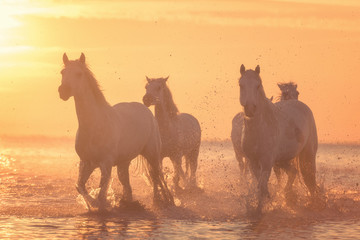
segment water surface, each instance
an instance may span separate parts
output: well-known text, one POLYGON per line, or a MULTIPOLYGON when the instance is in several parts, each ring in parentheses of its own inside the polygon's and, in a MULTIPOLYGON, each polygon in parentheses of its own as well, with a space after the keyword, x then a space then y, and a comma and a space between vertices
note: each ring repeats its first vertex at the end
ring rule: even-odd
MULTIPOLYGON (((248 177, 245 181, 240 175, 231 144, 227 142, 204 142, 201 147, 198 172, 198 183, 202 190, 190 193, 184 193, 176 197, 177 206, 165 209, 155 209, 152 205, 152 191, 133 162, 131 169, 131 184, 133 188, 134 198, 144 206, 145 210, 125 211, 115 208, 109 214, 89 213, 75 189, 79 161, 73 146, 73 140, 54 138, 17 138, 3 137, 0 142, 0 238, 5 239, 51 239, 72 238, 95 239, 99 238, 110 239, 123 237, 137 239, 149 238, 180 239, 254 239, 263 238, 290 239, 357 239, 360 235, 360 196, 359 192, 360 172, 360 145, 320 145, 317 157, 317 180, 326 197, 326 205, 323 209, 312 205, 305 186, 301 178, 297 178, 294 186, 299 200, 293 205, 286 204, 283 191, 286 180, 285 174, 280 185, 272 175, 269 186, 271 196, 264 208, 264 213, 260 218, 249 214, 248 202, 251 200, 253 185, 248 177)), ((116 205, 121 197, 122 189, 113 171, 113 179, 108 198, 116 205)), ((169 160, 164 160, 164 170, 168 185, 172 188, 172 166, 169 160)), ((95 171, 88 184, 89 189, 96 189, 99 183, 99 171, 95 171)))

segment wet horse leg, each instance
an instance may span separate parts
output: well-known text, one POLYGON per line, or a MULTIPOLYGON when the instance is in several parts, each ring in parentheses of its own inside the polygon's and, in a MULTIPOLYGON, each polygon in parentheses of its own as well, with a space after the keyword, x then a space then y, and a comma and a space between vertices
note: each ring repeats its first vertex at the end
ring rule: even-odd
POLYGON ((119 165, 117 167, 117 172, 119 180, 123 187, 123 196, 122 200, 130 202, 133 201, 132 194, 132 190, 130 185, 129 174, 129 163, 125 164, 119 165))
POLYGON ((268 189, 268 181, 271 173, 272 165, 272 160, 263 158, 265 159, 260 159, 259 163, 261 164, 260 173, 258 183, 258 188, 259 192, 258 196, 259 202, 258 207, 258 211, 260 212, 262 208, 265 198, 270 196, 268 189))
POLYGON ((248 159, 251 171, 254 179, 258 182, 260 177, 260 169, 261 171, 259 164, 257 160, 251 159, 253 160, 248 159))
POLYGON ((106 206, 106 199, 110 181, 111 175, 112 166, 107 163, 102 163, 104 164, 100 165, 101 176, 100 185, 100 191, 98 196, 99 204, 99 210, 105 210, 106 206))
POLYGON ((294 181, 296 177, 297 171, 295 164, 295 160, 297 159, 292 159, 289 163, 285 168, 286 174, 287 172, 288 178, 287 183, 285 187, 285 196, 288 203, 294 203, 296 199, 295 193, 293 192, 292 187, 294 181))
POLYGON ((185 179, 185 175, 181 165, 182 160, 182 156, 181 155, 171 156, 170 158, 173 164, 174 170, 174 176, 173 180, 174 184, 175 192, 177 192, 181 189, 179 185, 180 177, 182 177, 184 181, 185 179))
POLYGON ((190 179, 188 184, 186 184, 190 186, 190 188, 196 187, 196 174, 198 163, 198 161, 199 149, 197 148, 185 156, 186 160, 186 162, 189 162, 190 166, 190 179))
POLYGON ((92 206, 96 205, 95 203, 95 199, 90 196, 87 191, 85 185, 94 169, 95 169, 89 161, 80 160, 79 169, 78 182, 77 180, 76 188, 79 193, 80 194, 84 197, 85 201, 88 206, 88 209, 90 209, 89 203, 92 206))
POLYGON ((245 166, 244 157, 242 153, 236 148, 234 148, 235 154, 236 159, 238 162, 239 167, 241 176, 244 177, 245 175, 245 166))
POLYGON ((281 170, 279 166, 274 165, 273 169, 277 179, 278 185, 280 185, 281 181, 281 170))

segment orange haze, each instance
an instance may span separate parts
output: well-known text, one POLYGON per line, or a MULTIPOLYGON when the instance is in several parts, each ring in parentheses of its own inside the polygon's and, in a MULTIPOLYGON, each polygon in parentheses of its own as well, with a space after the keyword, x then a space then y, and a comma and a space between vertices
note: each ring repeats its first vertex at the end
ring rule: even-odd
POLYGON ((192 113, 201 121, 204 139, 229 139, 232 117, 240 110, 238 85, 239 69, 242 62, 248 69, 260 65, 264 88, 268 97, 279 95, 276 82, 295 81, 300 93, 299 99, 309 105, 315 115, 320 142, 360 142, 360 94, 359 68, 360 64, 360 4, 356 1, 347 0, 329 1, 322 0, 308 1, 220 1, 79 1, 63 0, 43 1, 21 0, 9 1, 3 0, 0 9, 0 135, 21 135, 74 136, 77 128, 77 123, 73 100, 64 103, 58 98, 57 88, 60 83, 60 71, 62 67, 62 54, 66 51, 70 59, 78 58, 83 51, 92 70, 102 86, 107 100, 112 104, 123 101, 141 101, 145 91, 145 75, 150 77, 169 76, 169 85, 180 111, 192 113))

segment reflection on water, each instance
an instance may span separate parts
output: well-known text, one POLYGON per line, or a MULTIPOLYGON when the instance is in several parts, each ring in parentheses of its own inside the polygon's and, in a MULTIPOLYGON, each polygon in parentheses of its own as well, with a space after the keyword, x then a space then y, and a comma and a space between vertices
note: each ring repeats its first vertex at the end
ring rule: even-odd
POLYGON ((278 221, 279 227, 272 228, 261 222, 234 221, 230 222, 208 221, 185 221, 169 219, 154 219, 150 220, 138 219, 117 219, 111 218, 109 219, 80 216, 82 217, 62 218, 28 218, 6 217, 0 218, 0 236, 4 239, 70 239, 74 238, 89 239, 108 239, 121 238, 142 239, 146 238, 157 239, 226 239, 236 239, 240 238, 249 239, 351 239, 358 239, 360 228, 360 220, 336 221, 312 222, 306 222, 300 223, 296 221, 291 224, 278 221))
MULTIPOLYGON (((283 190, 286 176, 279 185, 273 175, 270 180, 269 188, 271 192, 271 198, 266 205, 262 218, 255 218, 248 215, 246 204, 250 197, 253 183, 241 179, 231 144, 224 142, 206 142, 202 144, 199 162, 198 181, 203 190, 191 193, 184 193, 177 196, 178 207, 163 209, 152 209, 152 191, 133 165, 131 172, 131 183, 135 198, 145 207, 144 211, 125 211, 117 209, 105 215, 87 212, 84 206, 77 201, 78 195, 74 186, 77 176, 77 168, 78 158, 75 153, 72 140, 60 139, 23 139, 9 138, 0 140, 0 238, 33 239, 40 238, 57 239, 61 238, 110 239, 121 237, 140 239, 147 238, 219 238, 223 239, 244 238, 267 238, 285 239, 294 238, 321 239, 338 237, 342 239, 357 237, 359 233, 360 205, 359 185, 360 179, 360 146, 332 145, 321 145, 317 157, 318 180, 327 197, 327 206, 323 209, 316 209, 310 203, 306 188, 301 178, 297 178, 295 185, 297 192, 298 200, 295 205, 289 206, 285 203, 283 190)), ((110 195, 115 202, 121 198, 122 188, 113 172, 113 180, 110 195)), ((173 173, 171 161, 165 160, 166 177, 171 187, 173 173)), ((99 171, 89 179, 88 189, 96 189, 99 182, 99 171)))

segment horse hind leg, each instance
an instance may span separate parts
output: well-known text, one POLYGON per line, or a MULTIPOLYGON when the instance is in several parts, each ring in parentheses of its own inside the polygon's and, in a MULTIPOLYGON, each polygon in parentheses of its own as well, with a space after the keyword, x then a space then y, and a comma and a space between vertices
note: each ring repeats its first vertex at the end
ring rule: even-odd
POLYGON ((294 180, 295 180, 297 172, 297 169, 295 165, 295 160, 298 160, 296 159, 292 159, 288 166, 285 168, 286 174, 287 172, 288 178, 287 183, 285 187, 285 195, 287 203, 291 205, 292 204, 296 203, 296 194, 294 193, 292 188, 294 180))
POLYGON ((240 173, 242 176, 243 178, 245 175, 245 162, 243 161, 244 157, 242 153, 241 153, 236 149, 234 149, 235 153, 236 160, 238 161, 239 169, 240 169, 240 173))
POLYGON ((281 181, 281 168, 278 166, 274 165, 273 170, 277 179, 278 185, 280 185, 281 181))
POLYGON ((316 152, 310 150, 306 148, 304 148, 304 150, 300 153, 299 158, 299 164, 300 170, 302 174, 304 182, 308 189, 312 198, 314 199, 318 197, 319 192, 319 188, 316 183, 316 152))
POLYGON ((174 175, 173 180, 175 191, 176 192, 180 192, 181 190, 181 188, 179 184, 180 180, 181 177, 184 181, 186 184, 186 179, 185 174, 182 168, 182 157, 179 155, 176 156, 173 156, 169 158, 171 159, 174 169, 174 175))
POLYGON ((152 177, 153 185, 154 197, 153 197, 155 205, 159 202, 161 202, 167 205, 174 205, 174 201, 173 197, 170 192, 165 181, 163 174, 159 166, 156 164, 157 160, 155 159, 149 159, 148 164, 149 162, 149 172, 151 179, 152 177), (160 186, 160 194, 159 191, 158 186, 159 188, 160 186))
POLYGON ((196 180, 196 173, 198 165, 199 148, 196 148, 196 149, 192 151, 188 154, 185 157, 187 164, 185 165, 189 165, 190 169, 190 178, 187 184, 187 187, 194 188, 196 188, 197 185, 196 180))
POLYGON ((127 164, 118 164, 117 167, 117 172, 119 180, 123 187, 123 194, 122 201, 128 202, 132 202, 133 201, 131 185, 130 186, 129 171, 129 163, 125 163, 127 164))

